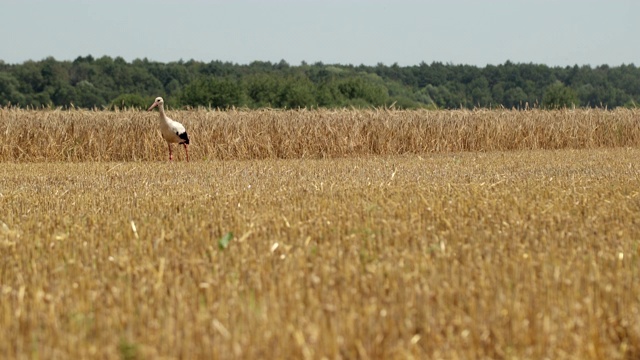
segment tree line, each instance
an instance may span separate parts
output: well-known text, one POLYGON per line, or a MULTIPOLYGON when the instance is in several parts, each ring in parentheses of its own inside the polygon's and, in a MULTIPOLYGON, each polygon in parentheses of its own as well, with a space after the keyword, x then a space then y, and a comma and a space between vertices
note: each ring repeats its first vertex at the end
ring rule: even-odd
POLYGON ((435 62, 409 66, 379 64, 375 66, 328 64, 321 63, 292 65, 283 60, 277 63, 258 61, 247 64, 213 61, 207 63, 193 60, 164 63, 140 58, 127 63, 123 58, 104 56, 97 59, 89 55, 70 61, 60 61, 51 57, 38 61, 27 61, 20 64, 7 64, 0 60, 0 106, 106 108, 147 107, 155 96, 164 96, 168 105, 173 107, 254 108, 305 108, 378 107, 449 109, 456 108, 517 108, 536 107, 547 108, 570 107, 635 107, 640 101, 640 69, 633 64, 611 67, 606 65, 553 67, 541 64, 512 63, 508 61, 503 64, 482 67, 435 62))

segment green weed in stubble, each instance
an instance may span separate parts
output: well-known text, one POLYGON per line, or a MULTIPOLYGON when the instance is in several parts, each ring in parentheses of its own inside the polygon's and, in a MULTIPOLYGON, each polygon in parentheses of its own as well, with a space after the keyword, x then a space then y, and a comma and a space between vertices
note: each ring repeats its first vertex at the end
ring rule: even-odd
POLYGON ((122 338, 119 343, 118 347, 121 360, 134 360, 138 359, 138 345, 123 338, 122 338))
POLYGON ((233 238, 233 233, 231 232, 227 232, 224 236, 219 239, 218 243, 218 247, 220 250, 224 250, 228 247, 230 243, 233 238))

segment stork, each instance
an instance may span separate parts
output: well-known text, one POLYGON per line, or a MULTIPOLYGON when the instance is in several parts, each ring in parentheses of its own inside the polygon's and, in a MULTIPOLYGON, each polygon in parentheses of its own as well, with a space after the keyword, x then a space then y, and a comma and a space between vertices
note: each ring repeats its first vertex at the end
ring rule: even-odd
POLYGON ((171 143, 175 143, 182 144, 184 147, 186 155, 186 161, 189 161, 188 149, 189 139, 184 126, 180 123, 173 120, 166 116, 163 105, 164 101, 162 97, 157 97, 154 102, 147 111, 151 111, 154 107, 158 107, 160 116, 160 128, 163 138, 167 141, 169 150, 169 161, 173 159, 171 143))

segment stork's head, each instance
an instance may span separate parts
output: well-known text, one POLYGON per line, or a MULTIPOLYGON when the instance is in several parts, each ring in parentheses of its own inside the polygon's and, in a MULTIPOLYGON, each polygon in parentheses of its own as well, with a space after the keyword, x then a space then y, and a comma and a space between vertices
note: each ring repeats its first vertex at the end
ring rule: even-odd
POLYGON ((154 107, 159 106, 163 107, 162 106, 164 102, 163 98, 161 97, 157 97, 154 102, 149 108, 148 111, 151 111, 154 107))

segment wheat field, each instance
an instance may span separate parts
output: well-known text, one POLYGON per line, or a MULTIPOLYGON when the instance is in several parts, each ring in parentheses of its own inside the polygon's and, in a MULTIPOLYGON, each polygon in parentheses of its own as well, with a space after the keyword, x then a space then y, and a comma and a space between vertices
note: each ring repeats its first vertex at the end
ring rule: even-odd
MULTIPOLYGON (((185 125, 192 141, 190 150, 196 160, 225 160, 327 158, 356 156, 440 153, 470 151, 474 152, 551 149, 585 149, 633 146, 640 144, 639 110, 622 109, 611 111, 601 109, 544 111, 540 110, 522 111, 502 110, 408 111, 379 109, 358 111, 350 110, 168 111, 169 116, 185 125)), ((0 161, 21 162, 65 161, 136 161, 165 160, 167 156, 166 144, 161 140, 157 123, 157 113, 131 110, 124 111, 44 110, 0 109, 0 161)))
POLYGON ((181 111, 168 114, 184 123, 192 139, 191 162, 186 163, 182 149, 175 149, 176 161, 167 162, 166 145, 156 129, 156 115, 143 112, 33 111, 0 109, 0 257, 0 353, 15 359, 227 359, 231 358, 374 359, 631 359, 640 358, 640 202, 638 113, 629 110, 497 111, 233 111, 181 111))

